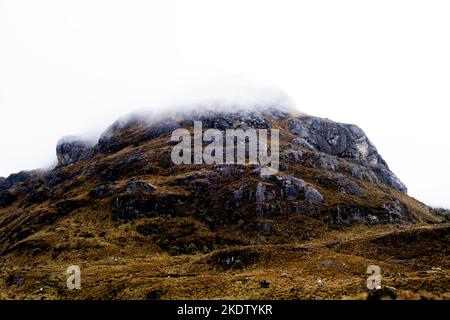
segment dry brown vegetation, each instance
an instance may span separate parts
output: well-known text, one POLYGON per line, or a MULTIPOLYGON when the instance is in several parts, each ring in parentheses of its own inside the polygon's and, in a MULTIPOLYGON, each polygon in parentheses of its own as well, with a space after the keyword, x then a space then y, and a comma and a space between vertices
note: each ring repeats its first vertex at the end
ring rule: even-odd
MULTIPOLYGON (((267 238, 255 239, 255 245, 218 245, 213 251, 174 255, 170 252, 164 252, 155 242, 155 238, 141 235, 133 229, 134 224, 123 225, 105 234, 95 228, 95 222, 79 224, 76 220, 67 219, 63 225, 58 227, 59 237, 67 240, 63 243, 53 243, 48 234, 43 233, 28 241, 36 248, 29 253, 16 253, 14 259, 2 260, 2 282, 1 290, 3 298, 14 299, 358 299, 370 297, 366 285, 366 270, 369 265, 379 265, 382 271, 382 285, 388 288, 381 298, 416 299, 449 299, 450 288, 448 250, 450 225, 431 226, 427 225, 398 228, 394 226, 365 227, 361 226, 350 229, 324 232, 318 238, 285 244, 267 244, 267 238), (66 268, 73 264, 80 265, 82 270, 82 290, 70 291, 66 289, 66 268), (223 259, 232 255, 241 261, 230 265, 223 259), (38 242, 54 248, 36 252, 38 242), (78 235, 71 234, 71 225, 80 229, 78 235)), ((139 222, 139 226, 147 223, 162 226, 173 234, 186 232, 187 219, 177 219, 162 222, 158 217, 139 222)), ((200 229, 185 239, 188 244, 195 243, 194 239, 212 239, 208 231, 200 229)), ((230 242, 233 237, 232 230, 224 230, 223 243, 230 242)))
MULTIPOLYGON (((430 211, 425 205, 392 188, 363 180, 355 180, 364 192, 359 195, 339 192, 333 181, 328 184, 317 183, 328 176, 327 170, 300 162, 287 161, 279 176, 299 177, 318 190, 326 198, 322 205, 309 205, 304 213, 292 210, 292 201, 277 200, 278 215, 259 216, 255 214, 255 201, 249 200, 260 177, 253 166, 234 166, 222 174, 222 168, 190 165, 174 167, 170 161, 169 135, 163 134, 148 139, 148 129, 139 125, 116 132, 117 136, 107 149, 92 155, 89 159, 58 168, 49 173, 34 173, 32 178, 11 189, 14 201, 0 209, 0 299, 371 299, 450 299, 449 258, 450 224, 430 211), (340 207, 350 210, 356 208, 379 216, 380 223, 370 224, 334 221, 330 213, 340 207), (369 265, 381 266, 383 291, 371 294, 366 288, 366 270, 369 265), (66 269, 71 265, 80 265, 82 272, 82 290, 69 291, 66 287, 66 269), (401 205, 407 213, 403 220, 389 222, 389 215, 382 207, 388 205, 401 205), (154 186, 155 190, 128 192, 127 188, 134 180, 154 186), (248 186, 248 193, 240 203, 233 202, 233 193, 244 185, 248 186), (134 209, 146 209, 147 215, 130 215, 123 203, 131 203, 134 209)), ((286 123, 272 120, 281 130, 281 147, 289 144, 294 137, 285 129, 286 123)), ((269 188, 277 188, 277 182, 269 180, 263 183, 269 188)))

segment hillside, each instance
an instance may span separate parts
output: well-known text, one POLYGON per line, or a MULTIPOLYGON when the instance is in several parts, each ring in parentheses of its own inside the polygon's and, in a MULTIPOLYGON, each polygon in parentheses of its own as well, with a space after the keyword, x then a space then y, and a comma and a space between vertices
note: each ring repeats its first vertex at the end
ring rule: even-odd
POLYGON ((449 223, 425 205, 407 195, 407 188, 395 175, 360 127, 302 114, 292 114, 276 107, 262 110, 207 111, 173 114, 152 119, 141 115, 135 115, 118 121, 105 131, 95 144, 72 137, 63 139, 57 145, 58 166, 48 171, 21 172, 0 180, 0 298, 11 299, 334 299, 366 297, 366 270, 369 265, 379 265, 383 273, 383 285, 395 288, 385 289, 384 295, 395 298, 450 298, 449 267, 449 223), (258 164, 174 164, 170 155, 176 142, 170 141, 173 130, 184 128, 193 133, 193 120, 202 121, 203 129, 279 129, 280 170, 272 175, 261 174, 264 168, 258 164), (82 290, 67 291, 65 269, 71 265, 80 265, 82 272, 82 290))

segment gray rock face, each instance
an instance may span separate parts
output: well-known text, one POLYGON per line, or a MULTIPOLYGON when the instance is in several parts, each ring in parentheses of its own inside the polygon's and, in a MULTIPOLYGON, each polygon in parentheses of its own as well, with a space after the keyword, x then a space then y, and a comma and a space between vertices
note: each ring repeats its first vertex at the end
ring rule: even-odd
POLYGON ((355 125, 335 123, 329 120, 315 117, 307 117, 303 116, 291 120, 288 125, 288 129, 300 138, 305 140, 316 149, 327 154, 348 159, 355 159, 367 165, 387 165, 379 155, 376 149, 361 129, 355 125))
POLYGON ((313 205, 317 205, 323 203, 324 199, 321 193, 311 186, 306 184, 306 182, 301 179, 291 176, 285 177, 276 177, 282 184, 283 195, 286 199, 290 200, 294 200, 298 198, 302 193, 304 196, 304 200, 308 203, 313 205))
POLYGON ((359 196, 363 195, 364 193, 363 189, 354 181, 342 174, 336 173, 328 173, 324 174, 316 176, 316 181, 321 185, 325 187, 330 188, 329 187, 337 189, 341 193, 346 193, 359 196))
POLYGON ((319 168, 328 171, 335 172, 340 168, 338 160, 334 157, 324 153, 308 153, 310 154, 304 156, 304 162, 310 166, 315 168, 319 168))
POLYGON ((57 145, 56 150, 57 157, 59 166, 63 166, 70 165, 86 158, 89 154, 93 147, 93 145, 91 142, 73 137, 67 137, 60 140, 57 145))
POLYGON ((239 207, 247 197, 247 190, 248 186, 249 185, 245 184, 238 189, 234 191, 234 199, 236 207, 239 207))
POLYGON ((277 179, 281 184, 283 195, 286 199, 291 200, 297 199, 301 193, 305 192, 306 185, 305 181, 302 180, 291 176, 286 177, 282 176, 278 176, 277 179))
POLYGON ((355 223, 359 223, 369 225, 373 225, 381 223, 400 223, 407 220, 409 215, 408 210, 399 202, 397 205, 387 204, 381 208, 377 208, 360 206, 352 206, 340 205, 333 208, 326 212, 325 216, 329 218, 331 223, 339 225, 349 225, 355 223))
POLYGON ((281 159, 283 160, 294 161, 298 161, 302 158, 303 154, 300 150, 292 148, 288 146, 287 146, 283 152, 282 151, 281 159))
POLYGON ((220 130, 233 129, 242 129, 244 130, 249 128, 266 129, 270 127, 270 125, 266 119, 265 114, 259 111, 242 111, 244 112, 228 113, 224 114, 214 113, 198 116, 200 117, 196 118, 202 121, 204 127, 208 127, 213 128, 220 130))
POLYGON ((0 180, 0 191, 9 190, 14 189, 22 184, 27 183, 31 181, 37 177, 39 173, 35 171, 20 171, 22 172, 12 174, 6 178, 7 179, 3 178, 0 180))
POLYGON ((397 199, 392 199, 394 203, 391 203, 383 205, 383 209, 385 209, 388 213, 392 220, 396 220, 401 221, 407 216, 408 212, 408 211, 404 205, 397 199))
POLYGON ((144 181, 132 181, 128 183, 126 187, 126 192, 129 193, 141 192, 148 193, 152 193, 156 191, 156 187, 144 181))
POLYGON ((256 189, 255 198, 256 198, 256 202, 261 202, 261 203, 275 199, 276 195, 276 194, 275 190, 268 191, 265 185, 261 182, 257 185, 256 189))
POLYGON ((369 178, 372 174, 377 178, 378 182, 392 186, 398 190, 406 193, 408 188, 392 173, 384 160, 379 154, 376 148, 361 129, 355 125, 338 123, 325 119, 308 116, 300 116, 289 121, 287 129, 298 137, 292 142, 314 153, 307 158, 311 165, 327 170, 336 171, 339 165, 337 159, 341 159, 356 164, 355 170, 350 174, 361 179, 369 178))
POLYGON ((314 188, 310 186, 307 186, 305 189, 305 200, 311 204, 316 205, 323 203, 324 199, 324 198, 321 193, 314 188))
POLYGON ((260 182, 256 185, 255 196, 255 211, 258 216, 268 217, 279 216, 287 214, 293 209, 280 206, 280 201, 288 200, 294 208, 294 211, 301 212, 311 211, 314 207, 324 203, 324 197, 319 191, 301 179, 291 176, 276 176, 266 183, 260 182))

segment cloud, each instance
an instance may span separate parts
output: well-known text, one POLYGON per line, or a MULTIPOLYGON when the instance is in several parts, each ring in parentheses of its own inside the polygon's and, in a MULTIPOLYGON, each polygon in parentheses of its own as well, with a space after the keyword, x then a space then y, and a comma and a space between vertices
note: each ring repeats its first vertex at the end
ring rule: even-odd
POLYGON ((142 108, 137 109, 128 115, 121 118, 122 121, 127 121, 127 117, 134 117, 138 115, 145 118, 150 122, 154 122, 163 117, 179 114, 204 113, 212 111, 217 112, 236 112, 250 110, 262 110, 275 107, 286 112, 298 112, 295 103, 291 97, 278 87, 264 84, 241 77, 229 77, 223 78, 210 79, 207 81, 196 81, 184 86, 170 89, 163 97, 156 95, 151 99, 152 103, 142 108))

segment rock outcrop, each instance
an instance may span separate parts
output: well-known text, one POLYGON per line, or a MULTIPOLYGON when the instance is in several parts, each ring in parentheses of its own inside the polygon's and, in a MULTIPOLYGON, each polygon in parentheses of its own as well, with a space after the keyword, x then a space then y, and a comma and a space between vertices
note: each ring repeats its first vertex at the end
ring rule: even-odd
POLYGON ((318 166, 327 170, 336 171, 338 164, 335 158, 353 161, 352 164, 363 168, 353 174, 358 177, 372 173, 380 182, 391 186, 402 192, 407 192, 407 188, 389 169, 388 165, 379 154, 376 148, 370 141, 362 129, 355 125, 338 123, 333 122, 327 119, 307 116, 300 116, 288 121, 288 130, 297 136, 295 143, 304 148, 310 151, 317 151, 336 158, 325 156, 322 158, 318 153, 313 161, 318 166), (372 171, 369 173, 358 173, 366 170, 372 171))
POLYGON ((58 142, 56 149, 57 158, 59 166, 64 166, 74 164, 74 163, 87 158, 91 151, 94 144, 91 141, 85 140, 75 137, 65 137, 58 142))

